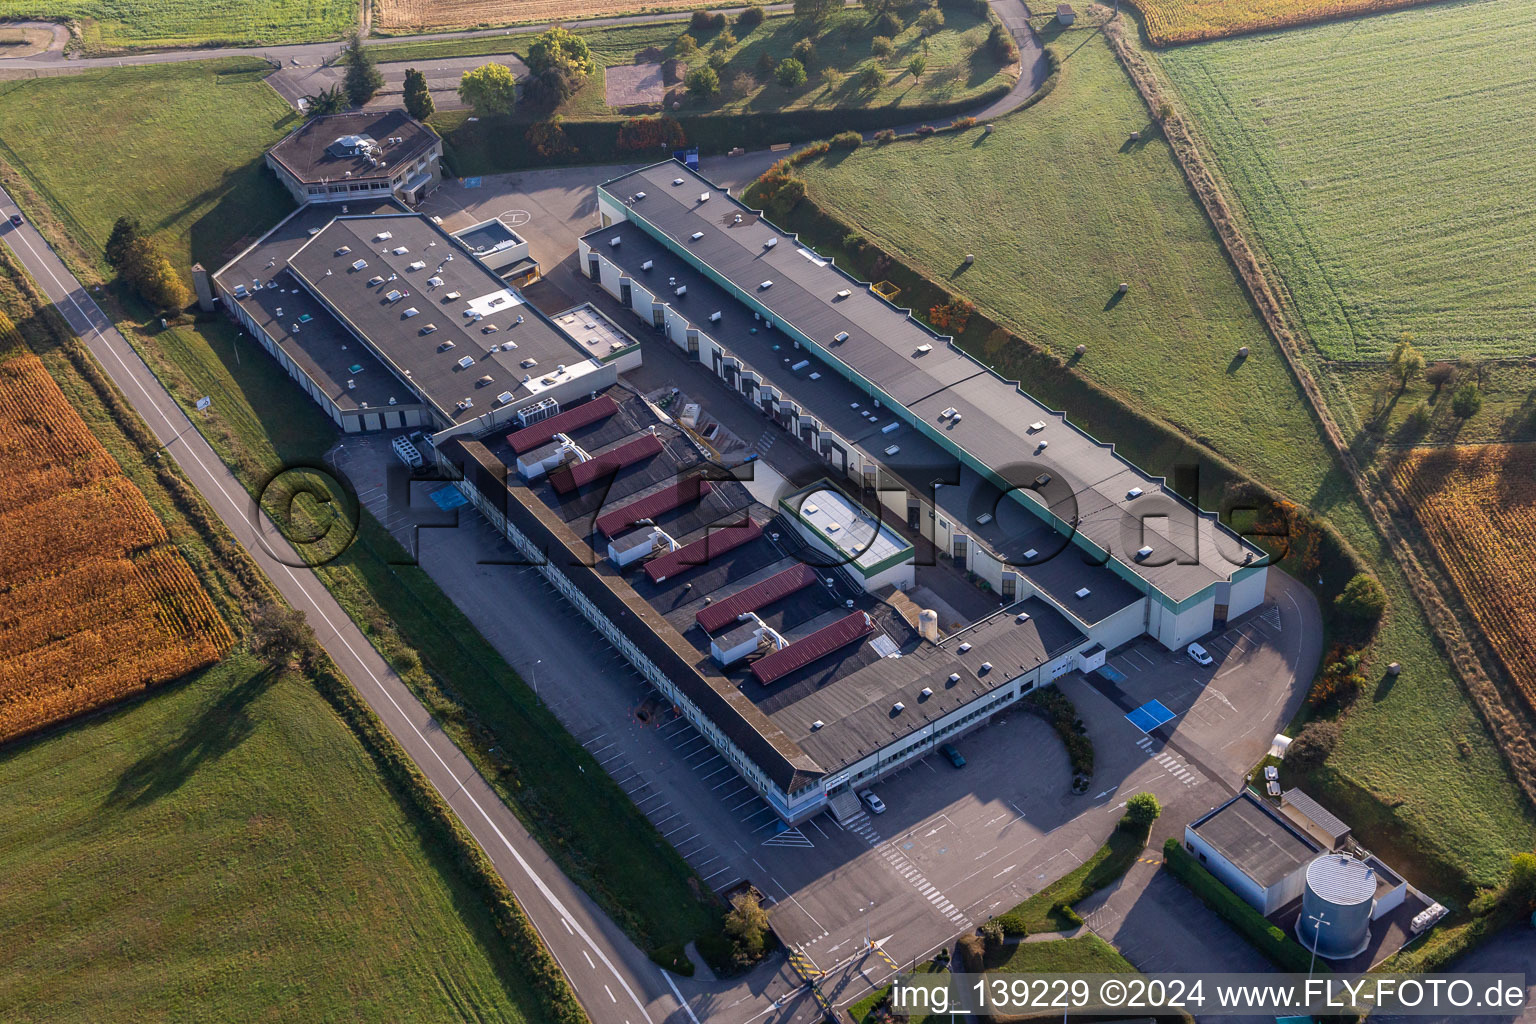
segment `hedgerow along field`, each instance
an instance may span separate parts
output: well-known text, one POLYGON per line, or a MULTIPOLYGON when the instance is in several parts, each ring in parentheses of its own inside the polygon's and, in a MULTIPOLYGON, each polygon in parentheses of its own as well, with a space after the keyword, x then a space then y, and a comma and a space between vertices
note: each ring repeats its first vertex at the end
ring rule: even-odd
POLYGON ((1420 4, 1429 0, 1128 0, 1142 13, 1148 37, 1158 46, 1168 46, 1291 27, 1322 21, 1363 16, 1420 4))
POLYGON ((217 661, 235 640, 144 498, 87 428, 6 315, 0 312, 0 467, 3 471, 0 536, 0 588, 5 594, 5 612, 0 621, 0 742, 144 691, 217 661))
POLYGON ((45 20, 74 19, 80 22, 82 44, 89 53, 120 52, 126 50, 215 45, 255 45, 304 42, 339 38, 358 24, 358 0, 214 0, 208 4, 189 0, 0 0, 0 19, 13 20, 36 18, 45 20))
POLYGON ((1394 467, 1393 480, 1408 498, 1415 516, 1448 571, 1468 608, 1529 704, 1536 708, 1536 572, 1532 571, 1530 553, 1536 546, 1536 447, 1525 444, 1420 448, 1402 457, 1394 467))
MULTIPOLYGON (((1346 717, 1340 743, 1315 791, 1397 863, 1423 865, 1418 882, 1456 876, 1458 886, 1489 885, 1501 878, 1511 851, 1530 847, 1536 817, 1510 779, 1501 755, 1434 642, 1406 582, 1331 458, 1291 377, 1258 321, 1147 111, 1106 45, 1074 28, 1048 43, 1062 60, 1060 84, 1035 106, 999 120, 991 139, 973 131, 861 149, 798 168, 816 200, 948 289, 966 295, 1028 341, 1071 362, 1075 369, 1139 410, 1162 418, 1275 489, 1327 517, 1379 575, 1391 602, 1374 647, 1405 671, 1380 699, 1359 701, 1346 717), (1121 281, 1132 285, 1124 298, 1114 300, 1121 281), (1078 343, 1088 346, 1083 358, 1070 358, 1078 343)), ((1095 407, 1104 440, 1135 446, 1131 428, 1114 429, 1115 411, 1095 407)), ((980 345, 975 353, 1010 374, 1010 353, 980 345)))
POLYGON ((1536 0, 1466 0, 1341 23, 1173 49, 1154 55, 1174 85, 1248 222, 1250 239, 1268 256, 1283 285, 1304 336, 1328 359, 1384 359, 1404 331, 1430 359, 1463 356, 1525 356, 1536 350, 1536 318, 1530 317, 1529 270, 1536 257, 1536 238, 1524 214, 1536 197, 1530 154, 1536 146, 1536 63, 1529 60, 1529 40, 1536 37, 1536 0))

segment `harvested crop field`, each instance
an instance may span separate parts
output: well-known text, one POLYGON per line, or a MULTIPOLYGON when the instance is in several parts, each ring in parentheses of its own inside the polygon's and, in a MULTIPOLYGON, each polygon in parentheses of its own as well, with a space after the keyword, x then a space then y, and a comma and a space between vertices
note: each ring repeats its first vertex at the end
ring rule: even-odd
POLYGON ((1481 445, 1415 450, 1403 458, 1394 469, 1395 483, 1406 494, 1418 520, 1460 591, 1461 597, 1529 702, 1536 707, 1536 572, 1529 557, 1536 546, 1536 445, 1481 445))
POLYGON ((451 0, 441 3, 424 0, 381 0, 374 6, 373 29, 386 33, 496 25, 570 21, 658 10, 678 10, 706 7, 708 3, 680 0, 659 4, 644 4, 629 0, 528 0, 513 7, 487 0, 451 0))
POLYGON ((0 530, 0 591, 6 597, 0 621, 0 742, 120 699, 217 661, 233 641, 232 635, 146 501, 90 432, 7 317, 0 313, 0 462, 5 474, 0 530))
POLYGON ((1424 0, 1131 0, 1144 16, 1148 35, 1157 45, 1162 46, 1216 39, 1240 34, 1284 28, 1387 11, 1428 2, 1424 0))

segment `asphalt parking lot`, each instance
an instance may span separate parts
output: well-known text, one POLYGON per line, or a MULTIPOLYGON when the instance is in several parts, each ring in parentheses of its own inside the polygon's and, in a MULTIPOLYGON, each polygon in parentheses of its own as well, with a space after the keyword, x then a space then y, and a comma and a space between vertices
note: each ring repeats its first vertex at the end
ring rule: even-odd
POLYGON ((1096 748, 1094 784, 1086 795, 1072 795, 1065 751, 1044 722, 1019 710, 1004 712, 987 728, 957 741, 969 764, 958 770, 935 754, 876 786, 889 810, 838 825, 828 813, 788 830, 691 726, 679 718, 531 568, 516 565, 512 548, 471 508, 444 514, 429 498, 444 482, 410 483, 384 436, 348 438, 333 451, 333 461, 352 481, 363 504, 418 555, 422 566, 514 666, 713 890, 722 891, 749 880, 773 900, 772 918, 779 935, 828 973, 844 968, 845 984, 873 983, 891 970, 866 956, 865 937, 878 942, 900 964, 915 960, 1024 898, 1090 856, 1111 831, 1126 797, 1143 789, 1157 794, 1170 817, 1184 822, 1225 799, 1268 745, 1303 691, 1290 667, 1303 648, 1301 608, 1288 608, 1283 588, 1265 608, 1205 643, 1218 661, 1203 670, 1185 656, 1144 640, 1112 654, 1109 663, 1125 677, 1117 683, 1070 673, 1059 684, 1077 705, 1096 748), (1155 696, 1177 716, 1148 736, 1126 719, 1126 711, 1155 696))

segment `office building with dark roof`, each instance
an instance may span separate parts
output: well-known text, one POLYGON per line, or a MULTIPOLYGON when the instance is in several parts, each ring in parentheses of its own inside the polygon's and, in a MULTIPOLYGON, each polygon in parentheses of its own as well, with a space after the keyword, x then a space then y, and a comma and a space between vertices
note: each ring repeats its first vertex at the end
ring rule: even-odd
POLYGON ((411 117, 404 109, 349 112, 310 118, 266 153, 266 163, 298 204, 373 201, 394 199, 413 207, 441 183, 442 140, 431 128, 411 117))
POLYGON ((878 495, 883 511, 911 527, 1005 598, 1038 597, 1103 646, 1112 649, 1145 632, 1171 649, 1187 644, 1262 603, 1267 570, 1265 554, 1183 497, 999 375, 704 178, 673 161, 637 170, 598 187, 602 227, 580 239, 581 266, 588 276, 827 461, 830 473, 878 495))

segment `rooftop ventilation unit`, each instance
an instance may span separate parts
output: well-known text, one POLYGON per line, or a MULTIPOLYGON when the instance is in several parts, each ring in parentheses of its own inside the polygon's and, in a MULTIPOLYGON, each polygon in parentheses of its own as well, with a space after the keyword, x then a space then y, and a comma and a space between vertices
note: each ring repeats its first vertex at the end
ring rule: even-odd
POLYGON ((455 342, 451 340, 446 340, 438 346, 438 352, 443 352, 448 351, 456 347, 455 342))
POLYGON ((399 246, 392 250, 393 254, 398 256, 407 254, 409 251, 408 247, 404 246, 399 246))
POLYGON ((947 419, 957 414, 958 410, 954 407, 949 407, 940 412, 940 419, 947 419))
POLYGON ((991 671, 993 667, 991 662, 983 662, 980 667, 980 673, 985 674, 991 671))
POLYGON ((335 250, 335 256, 340 257, 349 254, 351 250, 350 246, 343 245, 335 250))
POLYGON ((1127 499, 1133 500, 1141 496, 1145 491, 1139 486, 1130 489, 1127 493, 1127 499))
POLYGON ((703 237, 703 231, 696 231, 690 236, 692 240, 697 241, 703 237))
POLYGON ((962 642, 957 649, 959 653, 966 653, 971 649, 972 645, 968 642, 962 642))
POLYGON ((722 311, 715 311, 710 314, 709 319, 710 322, 717 322, 721 320, 722 316, 722 311))
POLYGON ((437 287, 443 285, 443 280, 441 277, 433 276, 428 279, 427 284, 432 287, 437 287))
POLYGON ((497 402, 504 405, 512 401, 514 396, 511 391, 504 391, 497 396, 497 402))
POLYGON ((792 372, 798 372, 810 365, 809 360, 803 359, 794 363, 791 367, 792 372))
POLYGON ((390 240, 393 237, 391 231, 382 231, 374 236, 374 241, 378 242, 390 240))
POLYGON ((684 184, 684 179, 680 177, 673 179, 672 185, 679 186, 684 184))
POLYGON ((398 290, 391 290, 384 296, 389 303, 393 303, 403 298, 403 294, 398 290))
POLYGON ((475 364, 472 356, 465 356, 457 361, 457 365, 462 369, 467 369, 475 364))
POLYGON ((368 265, 366 260, 360 259, 351 263, 351 268, 355 271, 360 271, 367 268, 368 265))
POLYGON ((1036 451, 1041 451, 1049 447, 1049 440, 1042 440, 1038 444, 1036 451))
POLYGON ((898 445, 891 445, 884 450, 884 454, 887 456, 894 456, 899 454, 900 449, 898 445))
POLYGON ((643 271, 648 271, 652 269, 655 261, 647 259, 641 263, 640 268, 643 271))
POLYGON ((420 333, 422 335, 427 335, 433 333, 438 329, 435 323, 428 323, 421 328, 420 333))
POLYGON ((816 731, 824 727, 825 723, 821 720, 816 720, 811 723, 810 727, 811 731, 816 731))
POLYGON ((425 268, 426 265, 424 261, 418 260, 409 264, 407 268, 408 271, 418 271, 425 268))
POLYGON ((1138 560, 1148 558, 1152 553, 1154 549, 1150 546, 1143 546, 1137 550, 1136 557, 1138 560))
POLYGON ((833 340, 837 343, 842 343, 848 341, 850 336, 848 331, 843 331, 835 335, 833 340))
POLYGON ((531 357, 523 359, 520 363, 521 367, 526 369, 535 367, 537 364, 537 360, 531 357))
POLYGON ((931 697, 933 693, 932 689, 928 687, 925 687, 920 690, 920 697, 925 699, 931 697))
POLYGON ((445 301, 456 301, 461 297, 461 293, 455 290, 456 291, 451 291, 445 294, 445 301))
POLYGON ((851 295, 851 291, 847 289, 841 289, 835 293, 835 300, 847 299, 851 295))
POLYGON ((710 194, 707 190, 699 195, 699 203, 707 202, 710 198, 710 194))
POLYGON ((984 526, 992 522, 994 518, 993 513, 985 512, 977 516, 975 520, 976 524, 984 526))
POLYGON ((952 416, 952 423, 957 424, 962 421, 963 417, 963 413, 957 412, 952 416))
POLYGON ((766 290, 772 287, 774 281, 770 280, 765 280, 759 283, 758 290, 766 290))
POLYGON ((1079 599, 1087 598, 1091 593, 1090 588, 1085 587, 1075 591, 1075 596, 1079 599))
POLYGON ((494 381, 492 376, 488 374, 478 377, 476 384, 477 387, 483 387, 492 384, 494 381))
POLYGON ((738 224, 742 222, 742 217, 740 213, 738 213, 733 216, 732 224, 738 224))
POLYGON ((1046 423, 1043 421, 1035 421, 1030 424, 1028 428, 1028 433, 1036 433, 1046 429, 1046 423))
POLYGON ((1016 617, 1015 622, 1021 624, 1031 619, 1029 613, 1025 612, 1021 612, 1016 617))
POLYGON ((1037 556, 1038 552, 1035 548, 1030 548, 1024 552, 1023 556, 1026 560, 1031 559, 1037 556))
POLYGON ((686 295, 687 291, 687 285, 683 285, 677 287, 674 291, 675 296, 682 297, 686 295))
POLYGON ((643 200, 646 196, 646 192, 642 191, 639 191, 634 194, 633 199, 637 201, 643 200))
POLYGON ((951 673, 948 677, 948 682, 952 685, 958 683, 962 677, 957 673, 951 673))
POLYGON ((892 712, 899 714, 905 710, 905 706, 903 702, 897 701, 892 706, 892 712))
POLYGON ((915 351, 920 355, 926 354, 932 351, 933 346, 927 342, 918 346, 915 351))
POLYGON ((386 281, 382 276, 376 275, 367 281, 367 286, 374 287, 382 284, 386 281))
POLYGON ((621 244, 622 240, 621 236, 614 236, 609 241, 610 247, 617 247, 621 244))
POLYGON ((764 244, 764 248, 774 248, 778 243, 778 237, 771 237, 764 244))
POLYGON ((416 307, 411 307, 402 312, 402 318, 410 318, 418 315, 419 311, 416 307))
POLYGON ((899 429, 900 424, 899 421, 894 421, 881 428, 881 432, 884 434, 889 434, 894 432, 899 429))

